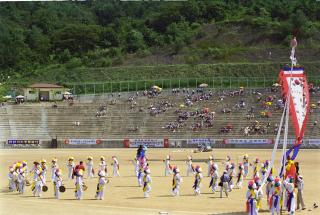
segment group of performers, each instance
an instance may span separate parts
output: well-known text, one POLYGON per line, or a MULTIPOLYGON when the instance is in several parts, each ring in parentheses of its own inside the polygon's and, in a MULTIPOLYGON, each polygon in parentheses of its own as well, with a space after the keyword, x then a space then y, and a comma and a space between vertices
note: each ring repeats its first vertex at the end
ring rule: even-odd
MULTIPOLYGON (((218 164, 211 155, 206 162, 207 166, 207 176, 211 178, 209 186, 213 193, 220 191, 220 198, 222 198, 224 193, 227 198, 230 192, 235 188, 242 189, 244 178, 249 179, 246 195, 246 199, 247 212, 251 215, 258 214, 264 193, 262 187, 262 181, 266 180, 265 193, 271 214, 280 214, 281 207, 287 209, 292 215, 297 208, 304 210, 305 206, 302 193, 304 185, 303 178, 299 173, 298 165, 288 158, 283 179, 275 176, 272 167, 268 175, 269 161, 261 162, 257 157, 251 164, 247 154, 243 156, 242 162, 235 164, 232 160, 230 156, 227 156, 225 162, 221 162, 224 166, 221 176, 219 172, 218 164), (252 166, 252 174, 248 175, 252 166), (297 194, 294 192, 297 188, 297 194)), ((42 193, 48 191, 46 176, 49 169, 51 170, 51 179, 54 189, 54 197, 59 199, 61 192, 65 192, 65 188, 63 184, 61 167, 59 167, 57 158, 53 158, 49 168, 45 159, 33 162, 33 166, 29 171, 27 161, 19 161, 10 166, 8 175, 9 183, 9 190, 12 192, 17 191, 22 195, 25 191, 25 187, 30 185, 34 196, 40 197, 42 193)), ((67 176, 67 180, 74 180, 75 188, 75 198, 79 200, 83 198, 83 193, 87 188, 84 182, 84 176, 86 172, 86 179, 93 178, 95 174, 94 165, 92 156, 88 156, 86 163, 80 162, 76 165, 73 157, 69 157, 66 166, 68 171, 67 176)), ((138 185, 143 188, 143 194, 145 198, 149 197, 151 190, 151 172, 146 155, 146 147, 140 146, 137 151, 137 154, 134 160, 135 169, 138 185)), ((178 165, 171 165, 172 159, 169 154, 164 160, 164 176, 172 175, 172 196, 179 196, 181 184, 183 180, 178 165)), ((200 195, 203 178, 203 172, 200 165, 194 165, 191 156, 188 156, 185 162, 186 166, 186 177, 190 176, 194 176, 193 190, 195 195, 200 195)), ((105 156, 101 156, 97 171, 98 180, 95 198, 101 200, 104 198, 104 189, 108 181, 108 170, 105 156)), ((116 156, 112 156, 112 164, 113 169, 112 174, 115 177, 119 177, 119 162, 116 156)))
MULTIPOLYGON (((299 164, 296 162, 295 164, 291 159, 288 155, 287 160, 285 167, 285 172, 282 178, 275 176, 272 167, 269 174, 266 176, 269 163, 267 162, 261 165, 261 179, 256 168, 253 173, 253 179, 248 182, 248 189, 246 193, 246 205, 247 211, 249 215, 257 215, 261 208, 261 204, 263 193, 262 184, 261 184, 265 177, 267 177, 266 180, 265 192, 270 212, 272 215, 276 214, 278 215, 281 213, 281 209, 287 210, 289 214, 294 214, 296 210, 300 209, 304 210, 306 209, 305 204, 303 198, 303 189, 304 185, 303 176, 299 172, 299 164)), ((254 169, 259 162, 257 159, 254 164, 254 169)))
MULTIPOLYGON (((66 189, 63 184, 61 167, 59 168, 57 157, 51 160, 51 166, 47 167, 47 162, 44 158, 40 161, 34 161, 31 170, 29 170, 26 161, 22 161, 16 162, 11 166, 9 168, 8 178, 9 182, 9 191, 12 192, 18 191, 22 195, 25 191, 25 187, 30 185, 34 196, 37 197, 41 197, 42 193, 48 190, 46 177, 49 167, 51 171, 51 182, 53 183, 54 193, 54 197, 58 199, 60 198, 60 193, 64 193, 66 189), (31 175, 31 178, 28 176, 31 175)), ((75 198, 79 200, 83 198, 83 193, 87 188, 84 182, 84 173, 87 172, 87 179, 93 178, 94 174, 93 161, 93 156, 88 156, 86 164, 81 161, 76 165, 73 157, 69 157, 66 166, 68 171, 67 176, 67 180, 74 180, 75 188, 75 198)), ((107 178, 108 173, 107 169, 107 165, 105 157, 101 156, 97 174, 98 178, 96 193, 95 198, 102 200, 104 197, 104 187, 109 181, 107 178)), ((119 163, 116 156, 112 156, 113 177, 117 177, 120 176, 119 169, 119 163)))

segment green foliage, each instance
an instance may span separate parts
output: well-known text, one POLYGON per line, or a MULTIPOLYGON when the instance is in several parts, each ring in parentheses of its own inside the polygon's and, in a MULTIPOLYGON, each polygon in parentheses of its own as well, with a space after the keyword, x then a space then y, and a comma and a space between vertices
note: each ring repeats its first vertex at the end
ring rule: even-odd
POLYGON ((110 58, 106 57, 107 58, 100 58, 95 61, 95 66, 98 67, 110 67, 112 64, 112 60, 110 58))
POLYGON ((81 59, 75 57, 71 59, 65 64, 65 65, 67 69, 73 69, 81 66, 82 64, 81 59))
POLYGON ((198 62, 199 64, 200 57, 198 55, 194 54, 190 56, 186 56, 185 59, 186 63, 191 65, 193 66, 197 64, 198 62))
MULTIPOLYGON (((180 2, 154 2, 150 1, 138 2, 127 2, 115 0, 101 1, 91 1, 82 2, 20 2, 16 3, 8 2, 0 4, 0 73, 10 75, 16 78, 26 78, 37 74, 38 70, 44 71, 48 68, 56 73, 44 77, 63 78, 67 73, 63 72, 66 68, 71 69, 84 66, 91 67, 105 67, 122 65, 128 53, 135 53, 136 57, 146 57, 151 54, 150 50, 170 51, 174 54, 182 54, 186 63, 193 65, 201 61, 201 54, 186 54, 182 52, 193 46, 193 42, 198 39, 206 45, 206 39, 212 36, 210 29, 206 29, 207 24, 214 24, 220 29, 217 35, 233 26, 227 24, 235 23, 239 26, 248 26, 278 44, 287 44, 292 34, 305 39, 311 38, 309 44, 318 44, 320 12, 320 6, 318 2, 311 0, 301 1, 297 0, 285 1, 257 0, 253 1, 223 0, 191 0, 180 2)), ((237 50, 232 47, 234 43, 228 47, 209 44, 202 48, 206 55, 214 59, 226 60, 237 50)), ((81 78, 82 73, 72 75, 72 79, 81 78)), ((256 38, 257 42, 262 38, 256 38)), ((230 41, 225 41, 226 45, 230 41)))
POLYGON ((126 38, 126 50, 130 53, 135 52, 139 50, 143 50, 145 47, 145 45, 142 33, 136 30, 131 30, 131 31, 127 33, 126 38))

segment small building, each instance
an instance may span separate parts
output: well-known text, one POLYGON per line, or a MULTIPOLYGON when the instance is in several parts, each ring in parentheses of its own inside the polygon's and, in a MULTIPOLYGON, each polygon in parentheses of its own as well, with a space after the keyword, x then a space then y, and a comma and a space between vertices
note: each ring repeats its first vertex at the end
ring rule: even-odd
POLYGON ((35 83, 23 89, 26 102, 27 101, 50 101, 63 100, 63 92, 69 90, 61 86, 53 84, 43 83, 35 83))

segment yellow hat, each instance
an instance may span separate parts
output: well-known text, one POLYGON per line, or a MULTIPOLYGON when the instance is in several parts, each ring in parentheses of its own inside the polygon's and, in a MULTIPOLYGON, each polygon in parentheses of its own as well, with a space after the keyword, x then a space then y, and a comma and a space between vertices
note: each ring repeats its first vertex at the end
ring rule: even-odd
POLYGON ((53 162, 57 162, 57 158, 55 157, 53 158, 52 159, 53 162))
POLYGON ((105 157, 103 156, 100 157, 101 160, 105 160, 105 157))
POLYGON ((93 160, 93 157, 92 156, 88 156, 87 160, 88 159, 89 160, 93 160))
POLYGON ((47 160, 43 159, 42 158, 41 163, 46 163, 46 161, 47 160))
POLYGON ((68 160, 74 160, 74 157, 69 157, 68 160))

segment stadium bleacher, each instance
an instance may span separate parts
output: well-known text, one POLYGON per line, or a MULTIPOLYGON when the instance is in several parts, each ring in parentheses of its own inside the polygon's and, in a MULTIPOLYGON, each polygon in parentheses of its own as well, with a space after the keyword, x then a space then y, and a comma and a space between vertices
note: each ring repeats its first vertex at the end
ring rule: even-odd
MULTIPOLYGON (((48 140, 56 137, 61 139, 72 138, 89 138, 112 139, 135 138, 166 138, 185 139, 198 137, 222 139, 227 138, 274 138, 274 125, 279 122, 282 110, 275 110, 275 101, 269 111, 273 113, 271 118, 264 118, 260 117, 260 112, 265 110, 262 106, 262 101, 258 102, 258 95, 253 93, 255 90, 248 90, 242 95, 228 96, 229 91, 225 91, 226 98, 222 101, 218 101, 223 92, 214 90, 213 95, 209 100, 194 102, 192 106, 185 106, 180 109, 183 111, 194 111, 198 109, 208 108, 209 112, 215 112, 215 116, 213 122, 213 127, 203 127, 195 131, 190 128, 196 122, 202 122, 191 117, 185 121, 186 126, 176 129, 174 133, 164 127, 170 122, 176 122, 178 114, 175 111, 183 104, 185 103, 184 98, 186 94, 178 93, 164 92, 158 96, 150 98, 141 95, 135 98, 136 106, 132 108, 132 101, 128 101, 128 96, 123 96, 120 98, 116 98, 116 104, 111 104, 113 98, 106 99, 101 96, 92 96, 93 99, 87 100, 76 100, 72 106, 65 102, 58 102, 56 108, 52 107, 53 103, 28 103, 17 105, 8 105, 0 109, 0 140, 4 141, 8 139, 43 139, 48 140), (260 134, 256 133, 248 136, 244 136, 244 128, 254 123, 258 120, 260 125, 266 125, 269 121, 270 125, 268 133, 260 134), (148 107, 152 104, 157 104, 162 101, 166 101, 174 104, 174 107, 169 108, 164 112, 159 114, 151 115, 148 107), (106 114, 100 117, 96 117, 96 113, 102 105, 106 105, 107 109, 106 114), (248 109, 253 106, 255 117, 249 120, 247 117, 248 109), (232 125, 231 131, 227 133, 221 133, 219 129, 228 125, 232 125), (235 106, 241 99, 246 103, 245 108, 236 109, 235 106), (222 108, 230 108, 232 113, 226 114, 222 113, 222 108)), ((318 127, 314 128, 313 124, 315 120, 318 120, 320 110, 318 106, 310 115, 305 135, 309 138, 319 138, 320 134, 318 127)), ((276 99, 280 99, 280 93, 271 92, 270 89, 258 90, 262 95, 262 100, 269 95, 276 95, 276 99)), ((310 95, 311 99, 311 103, 317 104, 320 99, 320 92, 310 95)), ((289 137, 293 137, 293 131, 290 125, 289 137)), ((136 95, 133 91, 131 96, 136 95)))

